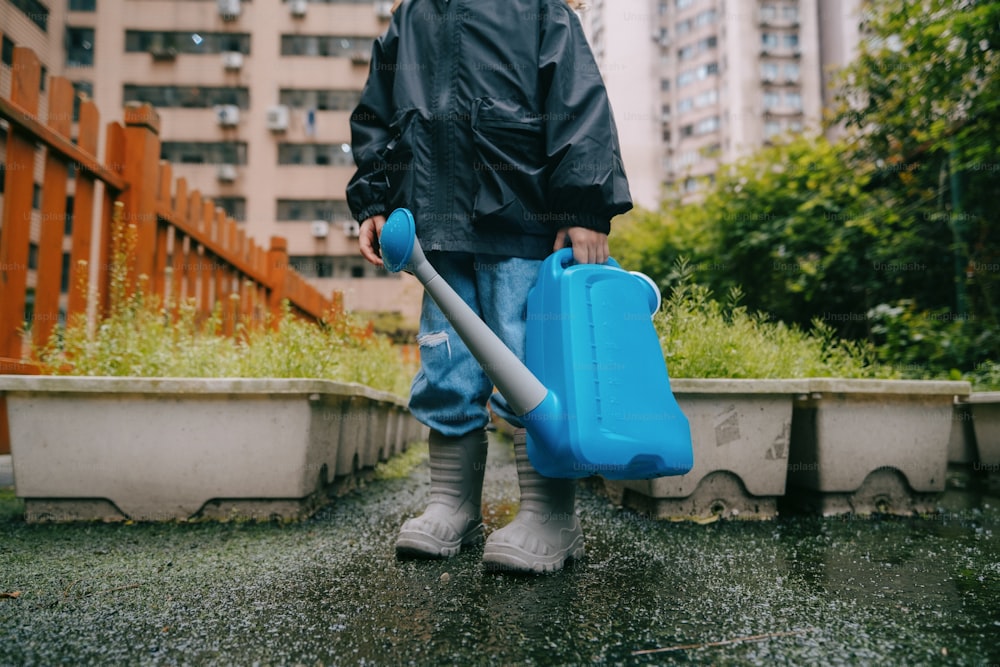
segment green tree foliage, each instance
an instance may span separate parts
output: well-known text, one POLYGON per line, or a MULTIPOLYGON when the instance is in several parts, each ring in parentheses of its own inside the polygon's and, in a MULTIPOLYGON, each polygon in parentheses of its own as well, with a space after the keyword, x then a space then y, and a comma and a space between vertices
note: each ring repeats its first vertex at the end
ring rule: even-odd
MULTIPOLYGON (((873 182, 895 205, 916 235, 907 238, 912 243, 937 244, 938 253, 927 260, 937 266, 951 265, 951 275, 939 283, 935 274, 922 289, 900 290, 892 305, 877 312, 876 336, 887 354, 907 358, 917 349, 926 349, 929 370, 981 367, 986 359, 1000 355, 998 310, 1000 306, 1000 211, 995 203, 1000 187, 1000 31, 1000 4, 992 0, 888 0, 865 5, 864 28, 868 35, 855 62, 843 72, 838 119, 846 125, 854 141, 855 155, 877 167, 873 182), (937 351, 930 351, 929 339, 938 341, 937 351)), ((903 245, 901 252, 911 253, 913 248, 903 245)))
POLYGON ((678 282, 670 267, 677 256, 689 259, 695 279, 719 295, 741 286, 746 307, 787 323, 808 326, 817 319, 843 336, 869 339, 879 344, 883 363, 914 369, 907 375, 937 375, 990 367, 1000 356, 1000 130, 1000 4, 994 0, 882 0, 866 3, 861 20, 864 37, 856 60, 839 76, 839 105, 831 120, 847 130, 836 144, 815 136, 780 141, 720 170, 716 183, 697 204, 667 200, 658 212, 635 211, 612 237, 612 253, 669 288, 678 282))

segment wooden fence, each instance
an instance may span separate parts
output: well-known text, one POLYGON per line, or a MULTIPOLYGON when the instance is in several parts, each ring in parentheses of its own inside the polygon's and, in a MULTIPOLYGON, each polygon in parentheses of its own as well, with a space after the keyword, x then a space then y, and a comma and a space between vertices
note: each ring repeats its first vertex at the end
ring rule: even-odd
MULTIPOLYGON (((74 188, 66 318, 82 312, 98 318, 107 312, 110 289, 112 222, 117 203, 123 223, 136 226, 136 244, 127 268, 132 290, 141 288, 171 301, 194 300, 199 313, 207 314, 221 304, 225 334, 233 331, 237 322, 263 323, 267 312, 279 315, 285 299, 298 315, 318 320, 343 307, 340 294, 324 297, 289 266, 286 239, 275 235, 266 249, 248 237, 225 212, 197 190, 189 192, 185 178, 173 179, 171 165, 160 160, 159 116, 150 105, 128 105, 124 111, 124 121, 107 124, 103 160, 98 158, 99 111, 91 101, 81 101, 76 141, 71 140, 74 94, 70 80, 52 76, 48 82, 47 119, 39 119, 41 66, 34 51, 18 46, 13 54, 11 95, 0 97, 0 117, 8 121, 2 222, 0 226, 0 374, 33 374, 41 371, 31 358, 31 347, 45 345, 59 321, 68 183, 74 188), (33 312, 27 322, 29 335, 24 335, 32 219, 40 219, 33 312), (36 145, 43 147, 44 172, 39 213, 33 216, 36 145), (89 274, 96 263, 98 304, 88 309, 89 274), (102 196, 98 218, 94 220, 95 200, 102 196)), ((0 455, 9 452, 6 408, 0 396, 0 455)))

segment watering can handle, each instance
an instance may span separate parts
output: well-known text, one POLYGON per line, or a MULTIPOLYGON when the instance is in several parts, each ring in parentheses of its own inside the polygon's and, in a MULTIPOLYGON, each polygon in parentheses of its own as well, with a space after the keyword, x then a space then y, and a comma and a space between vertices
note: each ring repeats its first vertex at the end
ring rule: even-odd
MULTIPOLYGON (((560 269, 564 270, 570 266, 575 265, 576 263, 573 257, 573 251, 572 247, 565 247, 558 250, 554 253, 558 261, 553 264, 560 269)), ((621 268, 617 261, 610 256, 603 265, 617 268, 621 268)))
MULTIPOLYGON (((644 295, 649 305, 651 315, 655 314, 660 308, 662 301, 660 290, 652 279, 643 273, 635 271, 628 271, 638 279, 642 287, 644 295)), ((555 261, 551 262, 551 271, 553 278, 557 278, 570 267, 577 265, 573 257, 573 251, 571 247, 565 247, 554 252, 555 261)), ((613 257, 608 257, 607 261, 601 265, 617 269, 623 269, 613 257)))

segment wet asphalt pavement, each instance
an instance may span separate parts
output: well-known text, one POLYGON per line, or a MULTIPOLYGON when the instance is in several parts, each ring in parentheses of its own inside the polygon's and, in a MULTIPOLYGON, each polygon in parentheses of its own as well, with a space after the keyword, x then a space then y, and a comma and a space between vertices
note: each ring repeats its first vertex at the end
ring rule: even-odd
MULTIPOLYGON (((481 547, 447 561, 399 561, 393 553, 393 538, 402 520, 423 510, 428 491, 426 457, 409 456, 419 463, 404 474, 388 473, 298 524, 255 524, 25 525, 10 488, 0 491, 0 665, 454 665, 697 664, 728 665, 1000 665, 1000 499, 967 494, 947 499, 947 509, 932 518, 833 519, 785 516, 771 522, 663 523, 617 507, 582 487, 577 504, 587 537, 587 558, 562 572, 538 578, 489 573, 480 564, 481 547)), ((512 447, 494 440, 484 495, 487 524, 494 530, 514 517, 517 496, 512 447)))

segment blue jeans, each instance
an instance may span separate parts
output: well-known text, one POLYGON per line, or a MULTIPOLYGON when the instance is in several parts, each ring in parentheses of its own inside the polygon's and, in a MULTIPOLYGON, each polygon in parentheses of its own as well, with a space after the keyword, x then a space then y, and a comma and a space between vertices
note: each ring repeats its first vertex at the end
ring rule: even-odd
MULTIPOLYGON (((422 366, 412 382, 409 406, 413 415, 424 424, 446 436, 460 436, 486 425, 489 421, 488 402, 496 414, 519 428, 522 424, 499 393, 493 393, 493 384, 431 297, 424 292, 418 339, 422 366)), ((542 261, 493 255, 437 251, 426 253, 427 259, 447 283, 523 362, 525 356, 526 306, 528 292, 536 279, 542 261)))

